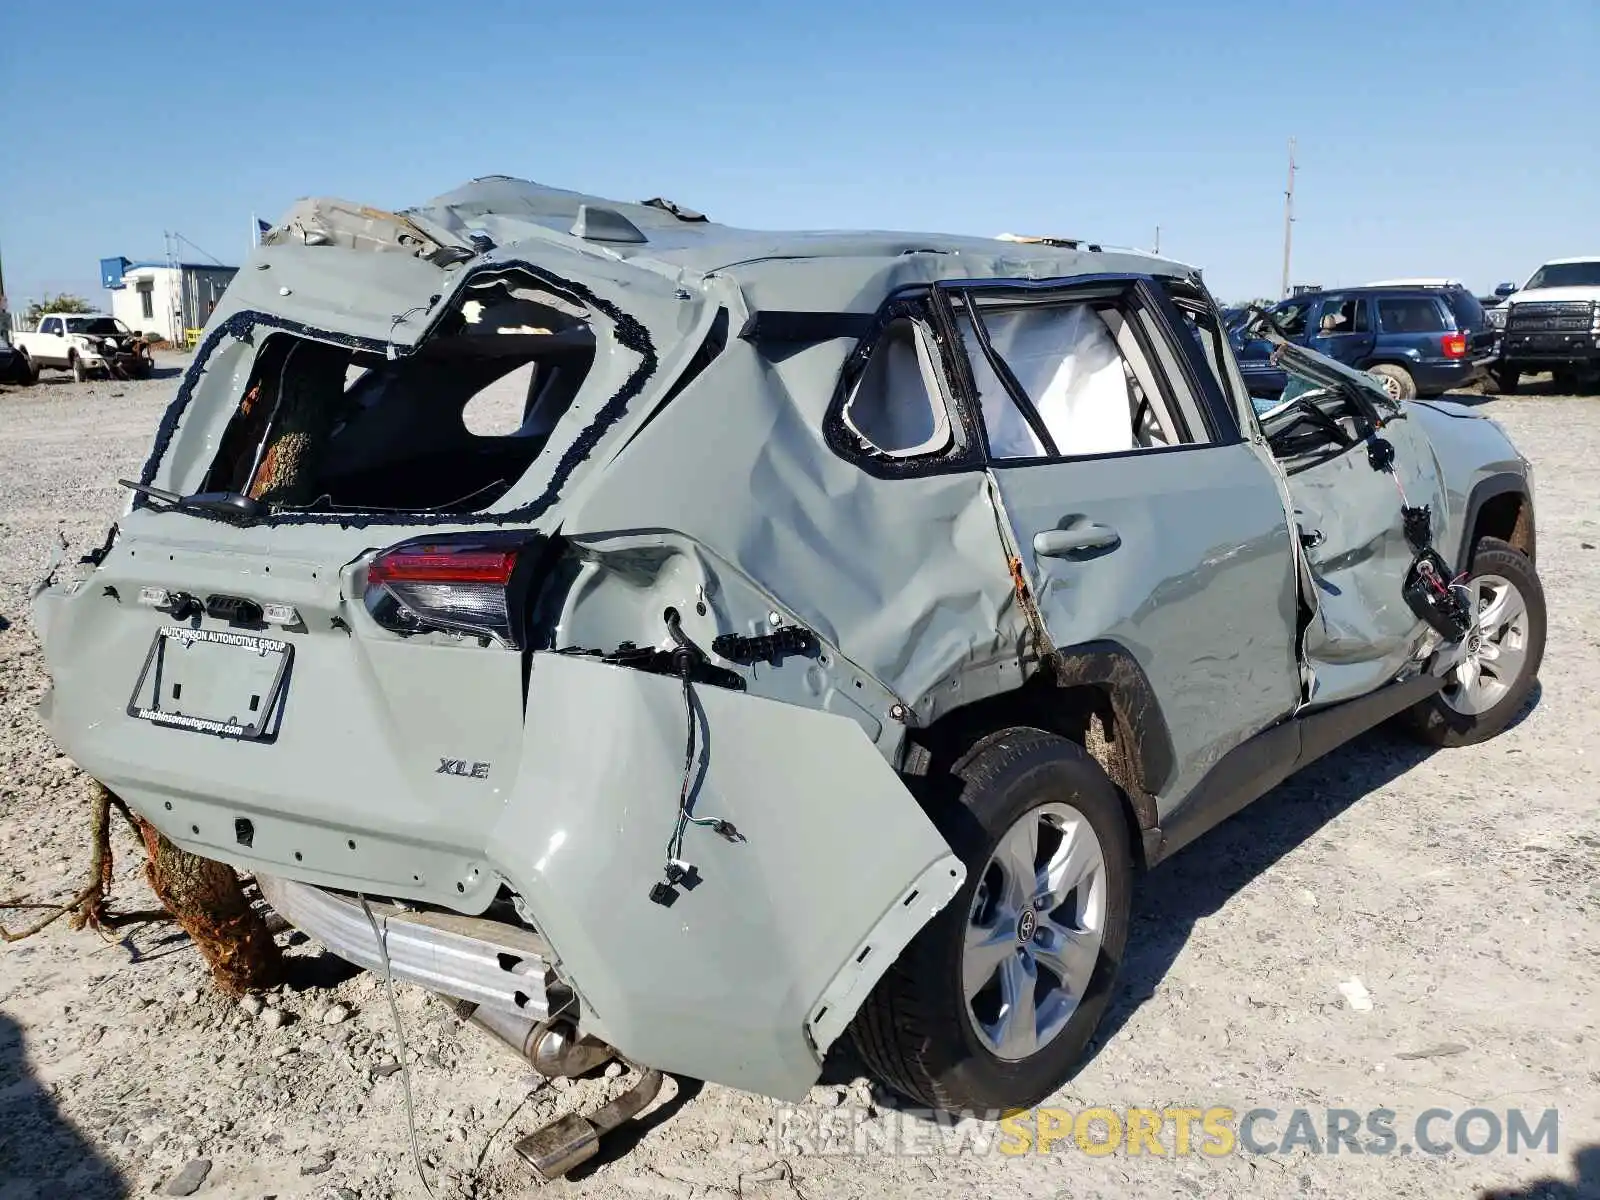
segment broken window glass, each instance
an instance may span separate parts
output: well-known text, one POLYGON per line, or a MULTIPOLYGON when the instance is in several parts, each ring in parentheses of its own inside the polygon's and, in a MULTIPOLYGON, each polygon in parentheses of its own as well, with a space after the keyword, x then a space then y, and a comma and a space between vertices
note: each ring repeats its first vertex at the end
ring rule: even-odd
POLYGON ((279 332, 265 337, 205 485, 206 489, 242 492, 279 507, 312 511, 477 512, 494 504, 524 475, 540 454, 588 376, 595 359, 595 337, 582 307, 499 280, 478 289, 411 353, 398 359, 279 332))

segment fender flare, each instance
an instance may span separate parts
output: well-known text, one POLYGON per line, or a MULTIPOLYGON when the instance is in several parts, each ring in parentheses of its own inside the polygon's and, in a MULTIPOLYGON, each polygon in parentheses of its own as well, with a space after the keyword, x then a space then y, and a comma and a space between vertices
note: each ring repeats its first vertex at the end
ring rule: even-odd
POLYGON ((1533 521, 1533 500, 1524 475, 1506 471, 1488 476, 1474 485, 1469 493, 1463 512, 1463 521, 1455 563, 1458 570, 1463 571, 1469 569, 1475 529, 1483 508, 1490 501, 1504 495, 1517 494, 1528 512, 1529 520, 1528 529, 1529 535, 1528 558, 1536 563, 1536 530, 1533 521))
POLYGON ((1115 714, 1130 732, 1134 741, 1133 749, 1145 793, 1155 795, 1168 783, 1175 767, 1175 753, 1170 731, 1152 685, 1134 655, 1120 643, 1106 639, 1077 644, 1057 650, 1056 678, 1059 686, 1099 686, 1109 694, 1115 714))

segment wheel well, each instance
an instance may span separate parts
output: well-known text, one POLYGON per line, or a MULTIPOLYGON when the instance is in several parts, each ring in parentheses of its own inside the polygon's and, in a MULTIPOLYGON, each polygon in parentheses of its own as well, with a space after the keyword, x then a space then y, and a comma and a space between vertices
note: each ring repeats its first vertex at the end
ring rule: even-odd
POLYGON ((1531 505, 1521 492, 1507 491, 1486 500, 1478 510, 1470 536, 1469 549, 1485 537, 1497 538, 1506 542, 1533 560, 1535 552, 1531 505))
POLYGON ((1144 866, 1144 834, 1158 825, 1154 796, 1146 790, 1134 734, 1125 711, 1116 704, 1110 688, 1101 684, 1057 685, 1047 671, 1039 671, 1016 689, 990 696, 944 714, 929 726, 910 733, 905 765, 907 775, 942 777, 959 765, 969 752, 991 735, 1015 727, 1037 728, 1061 736, 1084 748, 1109 777, 1121 796, 1131 846, 1140 865, 1144 866))

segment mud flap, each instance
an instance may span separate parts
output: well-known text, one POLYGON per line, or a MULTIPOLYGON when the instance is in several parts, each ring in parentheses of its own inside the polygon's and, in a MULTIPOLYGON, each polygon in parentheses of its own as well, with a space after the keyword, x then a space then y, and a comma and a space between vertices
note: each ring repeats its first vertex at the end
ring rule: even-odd
POLYGON ((533 656, 522 767, 490 842, 489 855, 521 897, 580 998, 584 1026, 637 1062, 781 1098, 800 1100, 819 1073, 821 1056, 911 938, 960 889, 964 868, 858 724, 844 717, 709 686, 695 688, 700 745, 692 795, 695 814, 723 818, 737 826, 742 841, 691 826, 682 851, 698 878, 667 907, 650 900, 674 823, 683 771, 686 713, 678 680, 573 657, 543 653, 533 656))

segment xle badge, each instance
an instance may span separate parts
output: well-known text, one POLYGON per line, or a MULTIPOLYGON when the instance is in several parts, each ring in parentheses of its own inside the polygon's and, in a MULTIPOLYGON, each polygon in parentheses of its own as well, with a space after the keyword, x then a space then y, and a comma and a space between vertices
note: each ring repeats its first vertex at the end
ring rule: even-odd
POLYGON ((436 773, 474 779, 487 779, 491 765, 489 762, 469 762, 462 760, 441 757, 436 773))

